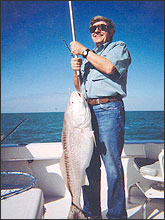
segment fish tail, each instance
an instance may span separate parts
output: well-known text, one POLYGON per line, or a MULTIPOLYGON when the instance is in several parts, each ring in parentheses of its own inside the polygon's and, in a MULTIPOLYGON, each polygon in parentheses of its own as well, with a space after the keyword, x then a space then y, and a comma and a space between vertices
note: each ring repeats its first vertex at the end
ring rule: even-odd
POLYGON ((72 202, 68 217, 68 219, 86 219, 86 218, 82 209, 77 206, 77 205, 72 202))

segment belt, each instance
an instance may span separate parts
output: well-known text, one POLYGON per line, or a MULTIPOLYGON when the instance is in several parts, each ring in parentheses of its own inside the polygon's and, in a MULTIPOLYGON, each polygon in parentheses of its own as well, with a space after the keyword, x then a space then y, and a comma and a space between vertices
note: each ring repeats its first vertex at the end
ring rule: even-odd
POLYGON ((112 97, 108 97, 96 98, 91 98, 87 99, 87 103, 93 105, 102 104, 110 102, 118 101, 122 101, 122 100, 121 96, 110 96, 112 97))

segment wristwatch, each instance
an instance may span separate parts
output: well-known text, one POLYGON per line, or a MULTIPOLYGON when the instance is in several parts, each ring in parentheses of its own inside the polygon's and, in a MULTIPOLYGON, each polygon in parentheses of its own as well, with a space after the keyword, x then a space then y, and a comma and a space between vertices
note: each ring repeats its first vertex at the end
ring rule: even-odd
POLYGON ((91 50, 87 49, 82 52, 82 56, 85 58, 87 57, 88 53, 88 52, 91 50))

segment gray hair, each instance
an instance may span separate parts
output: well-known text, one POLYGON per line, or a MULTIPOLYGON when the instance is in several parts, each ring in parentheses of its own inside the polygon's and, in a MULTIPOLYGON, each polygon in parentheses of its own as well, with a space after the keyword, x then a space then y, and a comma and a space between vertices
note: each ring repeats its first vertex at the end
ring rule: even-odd
POLYGON ((94 16, 91 20, 90 22, 90 26, 91 26, 95 23, 99 21, 103 21, 106 22, 106 23, 109 28, 109 29, 113 29, 115 33, 115 25, 111 19, 105 18, 107 17, 96 15, 98 16, 94 16))

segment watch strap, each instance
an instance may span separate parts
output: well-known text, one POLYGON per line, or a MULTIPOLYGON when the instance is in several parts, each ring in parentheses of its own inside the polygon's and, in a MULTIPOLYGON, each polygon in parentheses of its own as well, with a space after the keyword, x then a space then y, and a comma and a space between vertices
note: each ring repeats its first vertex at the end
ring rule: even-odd
MULTIPOLYGON (((86 58, 90 50, 90 49, 87 48, 85 51, 86 51, 86 55, 82 54, 83 57, 86 58)), ((84 52, 84 51, 83 50, 83 52, 84 52)))

